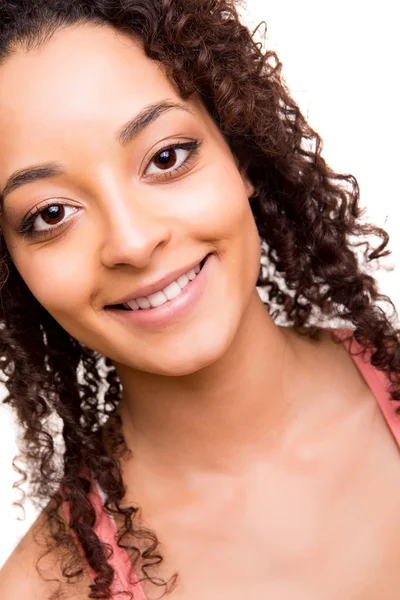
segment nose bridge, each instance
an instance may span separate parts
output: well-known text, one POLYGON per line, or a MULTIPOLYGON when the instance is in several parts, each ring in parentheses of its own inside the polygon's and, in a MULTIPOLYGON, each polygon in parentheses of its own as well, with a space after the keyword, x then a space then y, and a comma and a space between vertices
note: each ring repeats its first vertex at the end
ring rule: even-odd
POLYGON ((147 192, 143 191, 139 202, 138 192, 131 189, 127 191, 120 187, 117 191, 114 189, 111 200, 109 195, 107 203, 102 204, 104 208, 102 209, 103 230, 101 250, 101 262, 108 267, 112 267, 118 264, 131 264, 138 267, 142 267, 146 265, 154 250, 161 244, 165 244, 170 236, 169 229, 165 219, 157 210, 153 201, 143 199, 147 192))

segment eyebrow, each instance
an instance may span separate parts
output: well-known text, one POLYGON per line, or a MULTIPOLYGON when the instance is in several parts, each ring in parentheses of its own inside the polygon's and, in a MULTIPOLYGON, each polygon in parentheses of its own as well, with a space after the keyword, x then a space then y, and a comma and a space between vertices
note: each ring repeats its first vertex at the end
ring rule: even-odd
MULTIPOLYGON (((117 130, 115 138, 117 142, 124 147, 136 137, 147 127, 159 118, 164 113, 172 109, 178 109, 194 114, 185 104, 163 100, 146 106, 135 116, 117 130)), ((30 166, 22 169, 17 170, 10 175, 5 184, 3 191, 0 195, 0 207, 2 208, 6 195, 7 195, 24 185, 40 180, 51 178, 66 173, 66 169, 62 162, 48 162, 30 166)))

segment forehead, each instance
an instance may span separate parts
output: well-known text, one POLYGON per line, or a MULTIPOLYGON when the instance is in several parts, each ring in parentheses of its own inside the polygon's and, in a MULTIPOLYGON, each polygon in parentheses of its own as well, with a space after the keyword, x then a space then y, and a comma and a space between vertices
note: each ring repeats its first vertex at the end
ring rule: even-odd
POLYGON ((157 63, 146 57, 138 41, 108 26, 98 26, 85 24, 57 32, 52 39, 37 50, 27 52, 20 50, 0 67, 0 172, 12 166, 8 164, 18 152, 18 160, 29 162, 40 152, 46 153, 46 145, 56 140, 61 144, 70 142, 84 126, 85 130, 101 135, 101 123, 106 125, 105 131, 114 133, 126 116, 131 117, 146 105, 166 97, 179 101, 177 94, 157 63), (39 140, 42 148, 37 148, 39 140))

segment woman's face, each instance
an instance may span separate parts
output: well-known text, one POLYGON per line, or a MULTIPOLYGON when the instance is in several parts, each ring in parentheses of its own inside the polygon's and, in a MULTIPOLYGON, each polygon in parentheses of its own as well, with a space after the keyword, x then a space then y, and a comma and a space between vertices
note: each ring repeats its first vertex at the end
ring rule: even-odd
POLYGON ((2 193, 12 172, 51 162, 58 165, 59 173, 36 168, 36 177, 20 179, 5 196, 1 223, 7 247, 17 268, 32 293, 66 331, 87 346, 131 368, 161 374, 175 375, 191 373, 217 360, 233 340, 255 293, 260 261, 260 241, 248 200, 254 190, 239 167, 220 131, 197 97, 184 103, 156 63, 145 56, 138 43, 111 28, 86 25, 63 30, 37 51, 15 53, 0 69, 0 189, 2 193), (194 279, 179 314, 163 307, 168 317, 143 319, 144 312, 105 309, 125 298, 137 298, 139 289, 199 263, 208 253, 213 253, 201 280, 194 279), (151 104, 179 103, 183 108, 162 108, 122 135, 122 127, 151 104), (174 150, 172 144, 189 144, 174 150))

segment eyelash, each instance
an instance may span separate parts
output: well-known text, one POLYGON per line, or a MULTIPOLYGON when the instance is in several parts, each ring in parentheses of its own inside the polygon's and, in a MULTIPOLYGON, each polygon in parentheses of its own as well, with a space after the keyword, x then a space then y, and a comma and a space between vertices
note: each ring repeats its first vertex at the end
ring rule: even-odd
MULTIPOLYGON (((38 216, 50 207, 57 206, 75 208, 71 205, 49 201, 44 206, 36 207, 32 213, 26 217, 22 223, 18 233, 24 238, 40 240, 51 238, 58 229, 64 227, 65 221, 58 225, 48 227, 50 228, 37 231, 33 229, 34 224, 38 216)), ((186 170, 190 164, 198 155, 202 140, 194 140, 189 142, 170 144, 159 149, 152 157, 146 167, 146 171, 158 155, 167 150, 185 149, 189 151, 188 155, 184 161, 177 167, 159 174, 152 174, 151 177, 156 179, 165 178, 170 179, 172 175, 186 170)))

